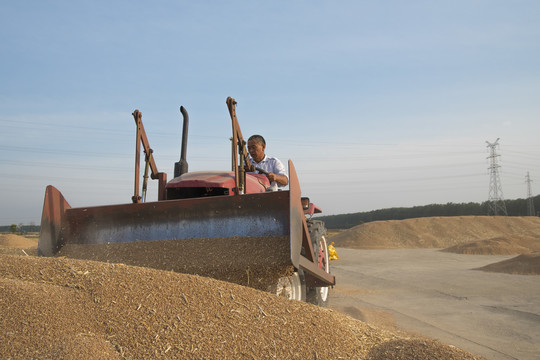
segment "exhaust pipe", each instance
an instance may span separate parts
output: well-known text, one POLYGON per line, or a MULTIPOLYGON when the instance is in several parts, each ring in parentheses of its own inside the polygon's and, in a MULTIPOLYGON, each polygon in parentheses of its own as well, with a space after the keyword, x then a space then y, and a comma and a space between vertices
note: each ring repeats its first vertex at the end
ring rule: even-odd
POLYGON ((188 172, 188 164, 186 158, 187 141, 189 117, 186 109, 181 105, 180 110, 183 116, 183 127, 182 138, 181 153, 180 160, 175 163, 174 174, 174 178, 178 177, 183 174, 188 172))

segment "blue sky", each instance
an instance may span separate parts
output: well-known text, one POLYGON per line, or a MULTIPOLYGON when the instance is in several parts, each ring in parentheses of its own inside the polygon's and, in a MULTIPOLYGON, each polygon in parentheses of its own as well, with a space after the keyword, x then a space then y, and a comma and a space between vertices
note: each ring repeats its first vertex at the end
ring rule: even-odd
MULTIPOLYGON (((188 157, 190 171, 230 168, 230 122, 225 101, 228 95, 238 100, 237 114, 244 136, 259 132, 268 140, 267 154, 294 161, 303 191, 329 215, 394 207, 453 202, 480 202, 488 200, 489 180, 486 142, 500 138, 500 173, 504 199, 526 198, 525 173, 531 173, 533 196, 540 187, 540 64, 540 1, 386 1, 154 1, 1 1, 0 6, 0 163, 3 175, 0 185, 0 224, 39 223, 46 184, 56 185, 73 207, 130 202, 133 193, 135 126, 131 113, 139 108, 159 170, 173 177, 174 162, 179 159, 181 126, 180 105, 186 106, 191 118, 188 157)), ((148 197, 155 200, 156 184, 152 184, 148 197)))

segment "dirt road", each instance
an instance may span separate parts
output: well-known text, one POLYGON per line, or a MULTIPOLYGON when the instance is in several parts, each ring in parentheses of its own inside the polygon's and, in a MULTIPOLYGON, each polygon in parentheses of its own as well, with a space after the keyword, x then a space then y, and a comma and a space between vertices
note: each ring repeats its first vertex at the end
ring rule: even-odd
POLYGON ((443 252, 433 249, 363 250, 337 248, 340 260, 332 262, 334 275, 339 279, 338 284, 332 291, 329 307, 365 321, 418 333, 491 359, 538 359, 540 352, 540 276, 514 275, 471 270, 513 257, 497 255, 466 255, 443 252))

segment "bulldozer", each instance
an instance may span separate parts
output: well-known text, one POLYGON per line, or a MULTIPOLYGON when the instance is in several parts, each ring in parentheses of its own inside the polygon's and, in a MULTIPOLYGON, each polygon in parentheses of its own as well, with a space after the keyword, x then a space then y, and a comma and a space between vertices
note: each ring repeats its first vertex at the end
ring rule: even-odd
POLYGON ((136 126, 135 172, 134 193, 130 202, 123 204, 72 208, 58 189, 51 185, 46 187, 38 246, 38 256, 58 256, 139 266, 209 277, 269 292, 289 299, 304 301, 321 306, 327 305, 329 288, 335 285, 335 277, 330 272, 328 248, 324 223, 312 217, 322 210, 301 193, 298 176, 292 161, 288 161, 289 188, 282 191, 268 191, 270 183, 264 171, 254 167, 250 160, 236 114, 236 101, 229 96, 226 101, 232 123, 232 169, 228 171, 188 171, 187 146, 189 117, 186 109, 180 106, 183 122, 180 160, 175 163, 173 180, 167 181, 167 174, 158 171, 142 121, 142 114, 138 109, 132 113, 136 126), (148 177, 158 182, 158 201, 146 201, 148 177), (139 196, 140 180, 141 144, 145 155, 142 190, 139 196))

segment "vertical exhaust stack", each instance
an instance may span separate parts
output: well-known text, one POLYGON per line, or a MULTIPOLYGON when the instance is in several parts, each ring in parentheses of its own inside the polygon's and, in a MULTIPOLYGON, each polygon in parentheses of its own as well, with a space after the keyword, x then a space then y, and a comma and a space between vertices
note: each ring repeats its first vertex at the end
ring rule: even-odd
POLYGON ((182 138, 181 153, 180 160, 175 163, 174 174, 174 178, 178 177, 183 174, 188 172, 188 164, 186 158, 187 141, 189 117, 186 109, 181 105, 180 110, 183 116, 183 125, 182 138))

